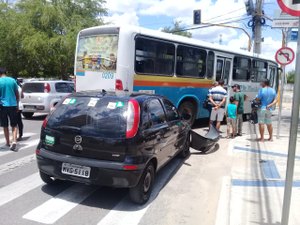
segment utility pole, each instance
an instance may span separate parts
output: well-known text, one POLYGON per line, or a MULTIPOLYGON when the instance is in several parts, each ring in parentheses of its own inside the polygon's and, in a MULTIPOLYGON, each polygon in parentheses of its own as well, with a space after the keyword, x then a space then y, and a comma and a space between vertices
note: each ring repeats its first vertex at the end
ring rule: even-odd
POLYGON ((254 53, 259 54, 261 54, 261 47, 262 37, 261 33, 262 21, 262 17, 263 13, 262 10, 263 0, 256 0, 255 9, 255 14, 253 19, 254 27, 254 53))

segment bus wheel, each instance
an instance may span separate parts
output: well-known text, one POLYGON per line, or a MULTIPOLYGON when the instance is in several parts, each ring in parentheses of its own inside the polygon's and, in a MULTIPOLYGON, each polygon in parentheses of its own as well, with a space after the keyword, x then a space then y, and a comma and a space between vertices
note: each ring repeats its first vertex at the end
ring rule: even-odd
POLYGON ((192 126, 195 120, 196 116, 196 105, 193 103, 189 101, 184 101, 186 102, 181 103, 179 107, 179 112, 181 115, 186 114, 190 115, 190 119, 186 121, 192 126))

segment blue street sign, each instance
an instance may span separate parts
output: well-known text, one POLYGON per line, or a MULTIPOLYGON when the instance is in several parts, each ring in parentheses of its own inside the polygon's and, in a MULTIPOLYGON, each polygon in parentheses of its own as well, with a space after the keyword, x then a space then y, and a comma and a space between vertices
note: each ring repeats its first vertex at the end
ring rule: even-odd
POLYGON ((296 30, 292 30, 290 33, 290 41, 297 41, 298 39, 298 31, 296 30))

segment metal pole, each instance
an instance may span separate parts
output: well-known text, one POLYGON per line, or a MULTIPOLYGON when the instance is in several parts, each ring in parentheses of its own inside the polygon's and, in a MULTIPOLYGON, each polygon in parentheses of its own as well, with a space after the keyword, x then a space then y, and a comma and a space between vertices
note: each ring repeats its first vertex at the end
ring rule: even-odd
MULTIPOLYGON (((296 69, 294 89, 293 97, 292 114, 290 130, 289 146, 287 164, 286 177, 284 194, 283 207, 282 212, 281 225, 288 225, 290 208, 292 190, 295 159, 296 148, 299 117, 300 93, 300 36, 298 36, 297 50, 296 57, 296 69)), ((299 19, 299 24, 298 31, 300 31, 300 16, 299 19)))
POLYGON ((284 85, 285 68, 285 66, 283 66, 282 69, 281 77, 280 92, 280 96, 279 109, 278 114, 277 131, 277 139, 281 138, 280 137, 280 133, 281 119, 282 109, 283 101, 284 85))
MULTIPOLYGON (((280 94, 279 110, 278 114, 277 131, 277 139, 281 138, 280 137, 280 133, 281 119, 282 112, 283 98, 284 91, 285 79, 285 72, 286 74, 285 66, 283 66, 282 69, 281 77, 280 94)), ((287 45, 287 39, 288 33, 287 29, 283 29, 285 30, 282 30, 282 47, 286 47, 287 45)))

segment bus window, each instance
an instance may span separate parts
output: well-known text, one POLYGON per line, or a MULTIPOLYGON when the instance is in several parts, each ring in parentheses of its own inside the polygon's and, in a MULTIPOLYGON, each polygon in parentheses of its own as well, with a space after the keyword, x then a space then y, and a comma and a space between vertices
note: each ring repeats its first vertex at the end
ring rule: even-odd
POLYGON ((156 75, 173 75, 174 73, 175 50, 175 46, 173 44, 157 40, 148 39, 143 37, 136 37, 136 46, 135 53, 136 51, 135 64, 135 71, 138 73, 156 75))
POLYGON ((277 79, 274 78, 276 78, 276 74, 277 68, 273 67, 269 67, 270 74, 269 78, 270 84, 271 87, 275 87, 275 83, 273 82, 277 79))
POLYGON ((206 75, 208 79, 211 79, 213 77, 214 71, 214 59, 215 61, 214 56, 215 58, 214 53, 215 52, 209 51, 207 59, 207 73, 206 75))
POLYGON ((233 72, 233 80, 244 81, 249 81, 250 77, 251 60, 247 58, 239 57, 234 57, 233 72))
POLYGON ((203 78, 205 77, 206 69, 206 58, 207 54, 206 51, 201 49, 183 46, 179 45, 177 49, 177 58, 176 71, 176 75, 181 76, 203 78))
POLYGON ((216 81, 219 81, 222 77, 223 67, 224 63, 224 59, 217 59, 216 70, 216 81))
POLYGON ((267 63, 262 61, 256 60, 254 59, 252 62, 252 76, 251 78, 253 82, 260 82, 267 78, 267 63))

